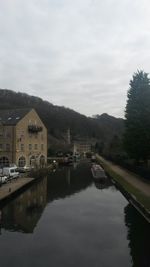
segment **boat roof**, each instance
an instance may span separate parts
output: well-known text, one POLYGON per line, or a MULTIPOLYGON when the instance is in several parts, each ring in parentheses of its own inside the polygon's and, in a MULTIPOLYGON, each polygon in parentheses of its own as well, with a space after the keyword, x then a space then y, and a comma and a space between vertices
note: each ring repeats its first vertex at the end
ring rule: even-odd
POLYGON ((103 168, 98 164, 93 164, 92 168, 97 169, 103 170, 103 168))

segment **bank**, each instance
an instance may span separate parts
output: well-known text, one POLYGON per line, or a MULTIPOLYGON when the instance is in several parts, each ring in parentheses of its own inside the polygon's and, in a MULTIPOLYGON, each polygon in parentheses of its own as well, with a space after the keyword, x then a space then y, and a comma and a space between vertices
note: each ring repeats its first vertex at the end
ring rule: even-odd
POLYGON ((16 179, 14 179, 6 184, 2 185, 0 188, 0 203, 7 201, 13 197, 26 188, 32 184, 35 180, 34 178, 28 178, 30 177, 24 178, 25 177, 20 177, 16 179))
POLYGON ((134 207, 144 216, 146 220, 150 223, 150 183, 147 183, 141 178, 135 174, 130 172, 115 164, 105 159, 99 155, 96 155, 98 161, 104 168, 107 173, 112 177, 114 182, 119 189, 125 196, 134 207))

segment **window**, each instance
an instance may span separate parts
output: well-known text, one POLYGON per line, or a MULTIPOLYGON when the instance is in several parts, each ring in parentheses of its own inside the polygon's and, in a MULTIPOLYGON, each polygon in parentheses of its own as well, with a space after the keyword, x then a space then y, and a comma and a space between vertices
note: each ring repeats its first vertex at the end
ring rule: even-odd
POLYGON ((6 138, 11 138, 11 134, 8 130, 6 133, 6 138))
POLYGON ((41 144, 41 149, 43 152, 44 148, 44 144, 41 144))
POLYGON ((42 154, 40 157, 40 161, 38 162, 40 162, 40 166, 44 166, 45 162, 45 158, 42 154))
POLYGON ((10 151, 10 144, 6 144, 6 151, 10 151))
POLYGON ((7 157, 3 157, 1 158, 0 159, 0 166, 4 167, 7 166, 5 167, 9 166, 9 161, 7 157))
POLYGON ((29 144, 29 150, 32 150, 32 144, 29 144))
POLYGON ((39 149, 38 148, 38 144, 35 144, 34 147, 35 150, 39 149))
POLYGON ((21 151, 24 151, 24 144, 22 144, 20 145, 21 151))
POLYGON ((33 155, 30 159, 30 166, 35 166, 36 162, 36 160, 34 156, 33 155))
POLYGON ((20 167, 24 167, 26 163, 26 161, 25 157, 20 157, 18 161, 18 166, 20 167))
POLYGON ((4 150, 3 149, 3 144, 0 144, 0 151, 4 150))

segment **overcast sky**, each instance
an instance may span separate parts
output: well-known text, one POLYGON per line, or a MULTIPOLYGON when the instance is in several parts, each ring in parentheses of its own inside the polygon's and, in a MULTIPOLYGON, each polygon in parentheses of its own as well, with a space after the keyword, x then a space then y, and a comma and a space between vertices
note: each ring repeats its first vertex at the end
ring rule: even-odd
POLYGON ((79 112, 89 116, 96 114, 100 114, 105 112, 118 117, 123 117, 128 87, 133 74, 138 69, 142 69, 147 72, 150 72, 150 0, 144 0, 47 0, 0 0, 0 88, 6 88, 31 94, 42 98, 49 101, 54 104, 69 107, 79 112))

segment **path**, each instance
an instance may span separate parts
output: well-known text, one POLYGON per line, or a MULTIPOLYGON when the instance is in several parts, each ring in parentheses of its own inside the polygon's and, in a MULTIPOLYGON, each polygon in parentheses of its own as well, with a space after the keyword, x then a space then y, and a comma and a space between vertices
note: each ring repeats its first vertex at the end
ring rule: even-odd
POLYGON ((125 180, 129 183, 131 184, 147 196, 150 197, 150 183, 147 183, 142 180, 141 179, 139 176, 133 173, 128 171, 129 170, 124 169, 121 167, 105 159, 98 155, 97 156, 102 163, 103 161, 105 165, 106 163, 108 167, 109 167, 119 175, 125 180))

